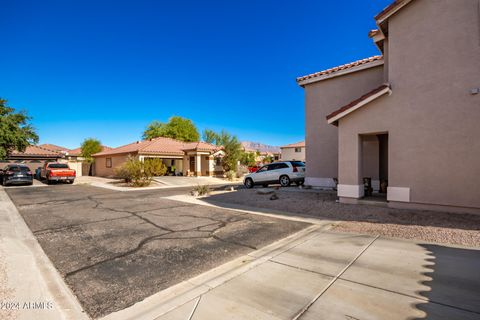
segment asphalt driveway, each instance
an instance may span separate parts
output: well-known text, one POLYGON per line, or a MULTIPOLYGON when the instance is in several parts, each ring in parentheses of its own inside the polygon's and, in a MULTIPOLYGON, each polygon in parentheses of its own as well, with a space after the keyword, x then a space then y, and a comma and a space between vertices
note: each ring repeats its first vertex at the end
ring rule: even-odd
POLYGON ((6 188, 7 192, 44 250, 91 317, 99 317, 129 306, 159 291, 289 235, 306 227, 307 223, 284 220, 248 214, 226 209, 208 207, 161 199, 165 196, 185 193, 187 189, 119 192, 83 185, 56 185, 43 188, 6 188))

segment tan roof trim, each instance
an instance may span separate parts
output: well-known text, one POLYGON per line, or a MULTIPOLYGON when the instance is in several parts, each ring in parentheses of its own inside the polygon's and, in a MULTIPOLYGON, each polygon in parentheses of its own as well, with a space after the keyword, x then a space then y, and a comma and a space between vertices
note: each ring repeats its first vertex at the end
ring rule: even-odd
POLYGON ((336 124, 338 120, 369 103, 385 94, 391 94, 391 90, 390 85, 385 84, 367 93, 359 98, 355 100, 335 111, 330 114, 326 117, 329 124, 336 124))
POLYGON ((390 17, 400 10, 408 4, 414 0, 396 0, 388 6, 375 16, 375 20, 377 21, 377 24, 380 24, 387 20, 390 17))
POLYGON ((298 85, 303 86, 316 82, 356 72, 375 67, 380 66, 384 64, 383 56, 379 55, 380 56, 373 56, 365 59, 359 60, 346 64, 318 72, 308 75, 297 78, 298 85))

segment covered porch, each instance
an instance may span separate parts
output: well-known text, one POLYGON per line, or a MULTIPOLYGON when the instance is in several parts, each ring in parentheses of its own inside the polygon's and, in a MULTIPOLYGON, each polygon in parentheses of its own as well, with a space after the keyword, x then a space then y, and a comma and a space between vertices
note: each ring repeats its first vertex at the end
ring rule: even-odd
POLYGON ((139 159, 140 161, 144 161, 145 159, 160 158, 167 168, 166 176, 167 175, 177 176, 185 174, 184 173, 184 165, 183 156, 177 155, 139 155, 139 159))
POLYGON ((223 175, 223 169, 221 164, 221 160, 224 154, 222 150, 214 153, 203 151, 187 151, 183 158, 183 176, 216 176, 223 175))

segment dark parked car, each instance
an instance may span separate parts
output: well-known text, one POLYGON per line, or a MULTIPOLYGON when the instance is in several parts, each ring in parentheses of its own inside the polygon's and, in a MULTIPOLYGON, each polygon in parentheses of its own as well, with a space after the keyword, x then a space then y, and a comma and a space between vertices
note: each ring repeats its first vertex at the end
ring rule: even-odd
POLYGON ((14 184, 26 184, 33 185, 33 174, 28 166, 20 164, 9 164, 0 171, 0 181, 3 186, 14 184))

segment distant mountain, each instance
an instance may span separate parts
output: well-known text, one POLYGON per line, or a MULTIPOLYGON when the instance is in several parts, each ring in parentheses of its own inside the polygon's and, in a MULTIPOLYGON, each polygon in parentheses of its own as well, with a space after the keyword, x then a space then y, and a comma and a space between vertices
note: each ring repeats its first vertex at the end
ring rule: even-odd
POLYGON ((244 141, 240 143, 243 144, 241 145, 248 149, 257 150, 261 152, 267 152, 276 153, 280 153, 280 147, 278 146, 273 146, 260 143, 258 142, 244 141))

